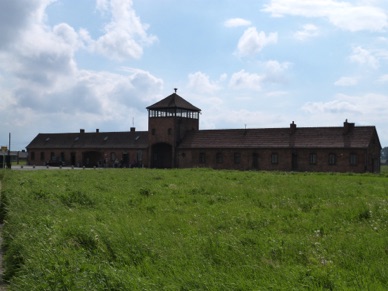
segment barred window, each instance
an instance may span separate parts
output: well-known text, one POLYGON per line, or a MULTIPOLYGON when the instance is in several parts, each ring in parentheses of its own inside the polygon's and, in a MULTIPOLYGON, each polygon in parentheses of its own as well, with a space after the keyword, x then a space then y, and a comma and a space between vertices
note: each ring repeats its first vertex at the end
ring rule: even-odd
POLYGON ((336 154, 332 153, 330 153, 329 156, 329 165, 336 165, 336 158, 337 160, 336 154))
POLYGON ((274 164, 278 164, 278 154, 276 153, 272 153, 271 156, 271 163, 274 164))
POLYGON ((241 153, 239 152, 235 152, 234 155, 234 163, 236 164, 240 164, 241 162, 241 153))
POLYGON ((223 156, 221 152, 218 152, 216 155, 216 163, 223 163, 223 156))
POLYGON ((317 154, 315 153, 310 153, 309 158, 309 162, 312 166, 313 165, 317 164, 317 154))
POLYGON ((358 161, 357 156, 357 154, 353 153, 351 153, 349 159, 350 165, 357 165, 358 161))
POLYGON ((203 164, 206 163, 206 153, 204 152, 200 152, 199 157, 199 163, 203 164))

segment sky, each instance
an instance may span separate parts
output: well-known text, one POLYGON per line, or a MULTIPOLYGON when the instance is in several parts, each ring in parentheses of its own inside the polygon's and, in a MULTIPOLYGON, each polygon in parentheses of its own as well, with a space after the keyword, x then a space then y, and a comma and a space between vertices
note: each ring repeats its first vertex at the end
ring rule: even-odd
POLYGON ((342 126, 344 121, 354 122, 356 126, 375 125, 382 145, 388 147, 388 0, 227 0, 218 1, 200 0, 0 0, 0 145, 8 146, 11 132, 11 150, 23 150, 38 133, 78 132, 84 128, 86 132, 127 131, 133 126, 138 130, 148 130, 148 117, 146 107, 173 93, 176 87, 180 96, 201 109, 200 129, 253 128, 287 127, 294 121, 299 127, 342 126))

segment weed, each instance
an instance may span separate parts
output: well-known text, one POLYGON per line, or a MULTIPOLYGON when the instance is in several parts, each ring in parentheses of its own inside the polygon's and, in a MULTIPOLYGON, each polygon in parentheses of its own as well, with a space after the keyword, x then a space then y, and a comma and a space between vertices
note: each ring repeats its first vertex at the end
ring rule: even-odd
POLYGON ((60 197, 63 204, 69 207, 73 207, 79 205, 77 206, 93 207, 94 203, 93 199, 87 194, 85 192, 78 190, 74 190, 64 194, 60 197))
POLYGON ((139 194, 143 196, 146 196, 147 197, 152 195, 152 191, 150 189, 146 188, 140 188, 139 190, 139 194))

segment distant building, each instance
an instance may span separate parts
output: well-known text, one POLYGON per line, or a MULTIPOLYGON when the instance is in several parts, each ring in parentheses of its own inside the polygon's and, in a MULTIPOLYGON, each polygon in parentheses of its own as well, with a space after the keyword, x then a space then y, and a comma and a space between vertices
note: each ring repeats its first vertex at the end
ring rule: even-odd
POLYGON ((153 168, 181 168, 204 167, 220 169, 297 171, 364 172, 380 172, 380 158, 381 146, 375 126, 356 126, 346 120, 341 127, 299 127, 293 122, 286 128, 231 129, 211 130, 199 130, 199 116, 200 110, 175 93, 148 107, 148 131, 137 131, 133 128, 126 132, 100 132, 97 128, 96 132, 86 132, 82 129, 76 133, 39 133, 27 147, 29 164, 40 165, 50 164, 55 165, 59 164, 92 167, 124 167, 141 166, 153 168))
POLYGON ((18 164, 20 163, 24 164, 27 160, 27 152, 23 150, 24 151, 8 151, 7 147, 2 147, 2 151, 0 153, 0 168, 10 168, 12 163, 18 164))

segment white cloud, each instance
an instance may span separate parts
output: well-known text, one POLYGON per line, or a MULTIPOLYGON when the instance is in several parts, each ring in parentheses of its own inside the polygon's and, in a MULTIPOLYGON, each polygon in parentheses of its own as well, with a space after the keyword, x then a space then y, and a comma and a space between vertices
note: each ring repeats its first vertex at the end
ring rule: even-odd
POLYGON ((380 76, 377 81, 377 82, 382 83, 388 83, 388 74, 383 74, 385 75, 380 76))
POLYGON ((265 84, 271 83, 274 84, 282 84, 286 82, 287 78, 285 73, 290 68, 291 64, 287 62, 282 63, 275 60, 270 60, 260 64, 263 72, 261 74, 257 73, 249 73, 244 70, 234 73, 231 77, 229 81, 229 87, 233 89, 245 89, 257 91, 262 90, 265 84))
POLYGON ((360 112, 359 108, 350 102, 343 100, 333 100, 335 101, 323 102, 309 102, 305 104, 302 108, 303 110, 308 112, 312 114, 317 113, 343 113, 347 112, 354 113, 360 113, 360 112))
POLYGON ((354 77, 341 77, 341 78, 337 80, 334 84, 336 85, 334 86, 341 86, 346 87, 353 86, 357 85, 358 81, 358 78, 354 77))
MULTIPOLYGON (((42 132, 74 130, 80 126, 112 127, 116 130, 127 130, 130 126, 129 116, 144 115, 144 111, 149 102, 163 87, 163 81, 146 71, 137 69, 125 69, 122 74, 100 71, 82 70, 78 68, 75 54, 86 45, 94 43, 86 30, 76 31, 68 23, 61 23, 51 27, 45 23, 45 9, 51 1, 37 1, 12 0, 4 6, 4 1, 0 3, 0 14, 17 13, 11 9, 21 8, 17 12, 23 19, 14 22, 14 26, 5 26, 0 28, 4 35, 8 35, 7 39, 3 38, 0 47, 0 62, 8 65, 0 67, 0 94, 2 98, 0 109, 0 120, 3 126, 0 132, 1 137, 5 131, 10 131, 24 138, 25 146, 37 133, 42 132), (23 2, 27 8, 25 12, 23 2), (18 37, 13 37, 16 32, 18 37)), ((115 10, 115 20, 122 19, 114 23, 119 23, 132 17, 133 24, 144 28, 137 20, 132 11, 128 1, 107 1, 112 9, 118 9, 120 4, 124 5, 123 17, 116 15, 122 13, 115 10)), ((134 35, 124 35, 128 38, 133 36, 139 39, 142 45, 150 39, 144 34, 132 27, 134 35)), ((115 50, 112 46, 110 54, 122 57, 131 54, 128 50, 115 50)), ((145 116, 141 124, 146 124, 145 116)), ((108 30, 105 36, 110 35, 108 30)), ((126 24, 131 26, 130 22, 126 24)))
POLYGON ((316 37, 319 35, 319 31, 318 27, 312 24, 307 24, 303 26, 302 30, 297 31, 294 35, 297 40, 304 41, 311 38, 316 37))
POLYGON ((97 3, 97 7, 100 11, 111 14, 111 22, 104 27, 105 34, 100 37, 95 41, 91 41, 91 49, 107 57, 119 60, 132 59, 139 59, 143 53, 143 47, 153 44, 157 39, 155 36, 147 34, 148 26, 142 23, 140 19, 136 14, 132 6, 133 6, 132 0, 99 0, 97 3))
POLYGON ((55 0, 32 0, 28 1, 14 0, 2 0, 0 3, 0 49, 7 47, 20 37, 20 35, 23 31, 36 23, 42 24, 44 20, 44 11, 48 5, 55 0))
POLYGON ((353 95, 338 94, 334 100, 326 102, 307 102, 302 108, 302 110, 313 115, 324 114, 320 116, 325 116, 325 114, 333 114, 347 117, 344 118, 349 118, 365 124, 381 124, 388 121, 388 108, 381 105, 384 104, 388 104, 388 95, 369 93, 361 95, 353 95))
POLYGON ((229 19, 224 22, 224 26, 227 27, 236 27, 247 26, 251 25, 251 21, 245 19, 239 18, 232 18, 230 19, 229 19))
POLYGON ((258 53, 266 46, 272 44, 277 43, 278 38, 277 33, 269 33, 268 35, 262 31, 258 32, 255 27, 251 27, 245 30, 245 31, 239 40, 237 47, 237 54, 240 56, 248 56, 253 55, 258 53))
MULTIPOLYGON (((218 84, 217 83, 210 80, 209 76, 201 72, 196 72, 188 75, 188 87, 191 89, 195 90, 196 92, 207 93, 212 93, 216 91, 220 88, 218 84)), ((221 79, 225 78, 222 75, 221 79)))
POLYGON ((291 65, 289 62, 285 62, 281 63, 275 60, 270 60, 264 63, 265 72, 264 79, 265 82, 276 83, 283 83, 287 80, 285 73, 290 67, 291 65))
POLYGON ((388 20, 386 12, 370 3, 361 4, 357 5, 350 2, 329 0, 271 0, 270 3, 264 6, 263 11, 270 13, 274 17, 281 17, 287 15, 300 16, 312 18, 325 18, 332 24, 342 29, 350 31, 360 31, 364 30, 375 31, 382 31, 388 26, 388 20))
POLYGON ((242 89, 261 90, 262 88, 262 84, 265 78, 263 75, 255 74, 246 72, 245 70, 242 70, 233 74, 231 77, 229 84, 230 87, 234 89, 242 89))
POLYGON ((352 55, 348 58, 353 62, 361 65, 365 65, 370 67, 376 69, 379 67, 379 62, 377 58, 369 51, 359 46, 358 47, 354 47, 352 51, 352 55))

